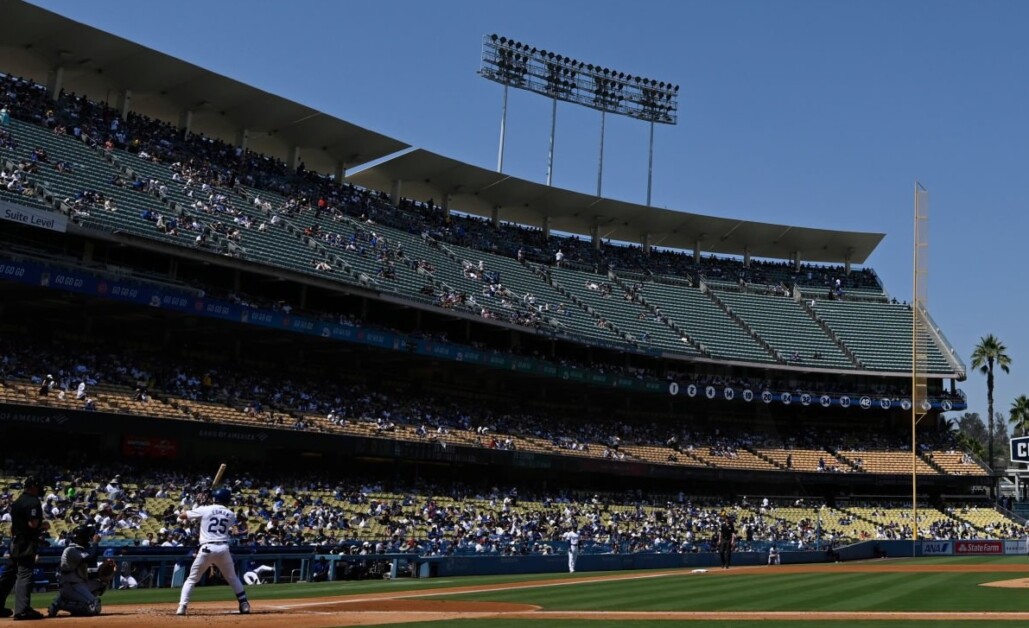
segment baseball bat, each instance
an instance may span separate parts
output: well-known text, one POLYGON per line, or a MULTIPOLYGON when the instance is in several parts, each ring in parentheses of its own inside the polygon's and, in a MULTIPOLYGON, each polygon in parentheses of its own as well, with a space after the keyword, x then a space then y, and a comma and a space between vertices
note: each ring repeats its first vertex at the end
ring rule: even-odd
POLYGON ((224 462, 219 467, 211 485, 212 490, 218 486, 221 482, 225 473, 227 466, 224 462))

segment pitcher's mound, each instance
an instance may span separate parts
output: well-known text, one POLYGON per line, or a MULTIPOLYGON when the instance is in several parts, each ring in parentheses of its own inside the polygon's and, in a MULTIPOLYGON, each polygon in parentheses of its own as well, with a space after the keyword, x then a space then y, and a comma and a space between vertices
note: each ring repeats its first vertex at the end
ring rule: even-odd
POLYGON ((983 583, 979 586, 1003 588, 1029 588, 1029 578, 1020 578, 1018 579, 1012 579, 983 583))

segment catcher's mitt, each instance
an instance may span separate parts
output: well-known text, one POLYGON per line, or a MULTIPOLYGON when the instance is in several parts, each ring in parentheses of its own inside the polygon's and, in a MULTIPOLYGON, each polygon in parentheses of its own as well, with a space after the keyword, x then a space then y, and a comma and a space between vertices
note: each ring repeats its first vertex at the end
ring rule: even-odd
POLYGON ((110 584, 117 570, 116 562, 112 559, 108 558, 101 563, 97 570, 96 576, 98 580, 106 584, 110 584))

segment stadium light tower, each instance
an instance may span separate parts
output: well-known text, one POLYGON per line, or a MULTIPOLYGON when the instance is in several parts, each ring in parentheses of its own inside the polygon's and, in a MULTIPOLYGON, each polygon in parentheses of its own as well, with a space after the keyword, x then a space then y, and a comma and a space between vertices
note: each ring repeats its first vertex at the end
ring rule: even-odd
POLYGON ((547 171, 547 185, 552 183, 557 104, 559 100, 588 107, 600 111, 600 151, 598 163, 597 195, 602 196, 604 133, 607 112, 649 122, 647 205, 651 204, 654 136, 654 124, 676 125, 678 117, 678 85, 615 71, 599 65, 589 64, 549 51, 540 49, 494 33, 484 36, 479 75, 504 86, 500 140, 497 171, 502 173, 505 141, 508 87, 514 87, 549 97, 553 100, 547 171))

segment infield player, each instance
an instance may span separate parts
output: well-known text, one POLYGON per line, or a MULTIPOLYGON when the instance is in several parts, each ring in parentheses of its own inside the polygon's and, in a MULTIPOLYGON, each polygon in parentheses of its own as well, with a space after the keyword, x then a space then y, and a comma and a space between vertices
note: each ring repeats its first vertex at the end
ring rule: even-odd
POLYGON ((226 488, 218 488, 211 494, 214 504, 202 506, 180 513, 179 518, 184 521, 200 520, 200 545, 188 576, 182 587, 179 604, 176 615, 186 615, 193 587, 198 583, 202 574, 212 565, 218 568, 235 593, 241 614, 249 614, 250 608, 244 587, 236 573, 230 549, 230 533, 237 523, 234 513, 227 507, 231 499, 231 491, 226 488))
POLYGON ((573 528, 563 534, 563 539, 568 542, 568 565, 569 573, 574 573, 579 549, 580 534, 573 528))
POLYGON ((731 562, 732 552, 736 539, 736 534, 735 527, 732 520, 728 514, 723 514, 721 520, 718 533, 717 544, 722 569, 729 569, 731 562))

